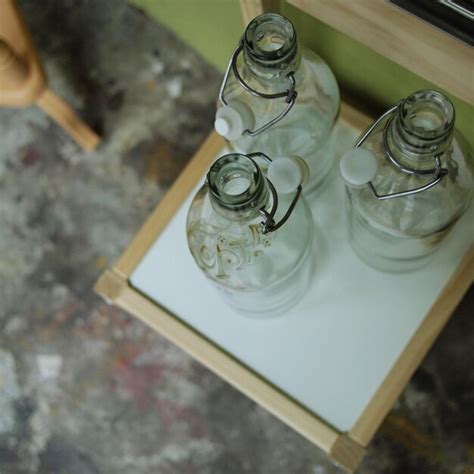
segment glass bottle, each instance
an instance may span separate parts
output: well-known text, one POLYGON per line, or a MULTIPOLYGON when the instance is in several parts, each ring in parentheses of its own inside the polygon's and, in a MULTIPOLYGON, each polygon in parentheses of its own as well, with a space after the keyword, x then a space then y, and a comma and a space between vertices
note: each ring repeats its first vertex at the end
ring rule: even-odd
POLYGON ((305 189, 305 196, 314 191, 327 174, 334 160, 332 133, 339 109, 340 99, 337 83, 328 65, 315 53, 299 47, 295 29, 288 19, 278 14, 267 13, 254 18, 249 24, 229 63, 220 91, 220 105, 216 114, 215 129, 226 138, 237 152, 244 153, 259 150, 272 157, 297 155, 307 161, 310 171, 310 177, 305 189))
POLYGON ((454 225, 467 209, 472 199, 474 166, 471 148, 460 132, 455 128, 455 110, 449 99, 441 93, 433 90, 424 90, 413 93, 383 115, 359 139, 355 148, 344 155, 340 163, 340 171, 346 183, 346 205, 349 236, 353 248, 362 259, 377 269, 393 272, 414 270, 428 263, 432 254, 440 245, 454 225))
POLYGON ((299 300, 307 288, 312 271, 312 245, 313 227, 312 214, 305 200, 301 195, 304 169, 298 168, 303 162, 296 159, 281 158, 272 162, 266 155, 255 153, 247 155, 232 153, 219 158, 210 169, 205 183, 195 196, 187 215, 187 239, 192 256, 203 273, 217 286, 227 303, 239 311, 254 317, 269 317, 282 313, 299 300), (274 184, 269 180, 268 175, 273 175, 274 184))

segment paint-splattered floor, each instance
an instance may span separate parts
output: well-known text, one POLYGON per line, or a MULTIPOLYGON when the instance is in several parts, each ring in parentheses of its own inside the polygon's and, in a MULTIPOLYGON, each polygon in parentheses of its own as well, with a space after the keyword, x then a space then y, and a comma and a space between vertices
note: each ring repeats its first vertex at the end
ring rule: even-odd
MULTIPOLYGON (((132 317, 103 303, 91 290, 98 275, 118 255, 209 131, 220 75, 169 32, 121 0, 82 1, 50 0, 43 2, 24 0, 19 2, 45 64, 52 88, 70 102, 105 138, 98 152, 85 154, 37 109, 0 110, 0 470, 2 474, 44 473, 71 474, 99 473, 220 474, 326 474, 340 472, 316 448, 132 317)), ((474 294, 471 290, 375 438, 359 471, 368 474, 468 474, 474 471, 474 294)))

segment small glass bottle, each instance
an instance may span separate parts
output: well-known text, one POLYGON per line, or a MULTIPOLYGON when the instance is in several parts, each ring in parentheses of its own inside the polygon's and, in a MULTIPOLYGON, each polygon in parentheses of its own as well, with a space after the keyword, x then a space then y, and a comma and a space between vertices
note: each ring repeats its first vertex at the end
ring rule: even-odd
POLYGON ((373 267, 384 271, 397 272, 414 270, 428 263, 434 250, 438 248, 450 230, 467 209, 472 199, 474 166, 472 151, 463 136, 455 127, 455 110, 448 98, 440 92, 429 90, 414 92, 380 117, 359 139, 355 148, 344 155, 340 163, 340 171, 346 183, 346 207, 350 241, 357 254, 373 267))
POLYGON ((278 14, 269 13, 258 16, 251 21, 230 60, 220 91, 220 106, 216 112, 215 129, 227 139, 237 152, 244 153, 259 150, 272 157, 297 155, 307 161, 310 171, 309 181, 305 187, 305 196, 314 191, 327 174, 334 160, 332 133, 339 109, 340 99, 337 83, 328 65, 316 54, 308 50, 299 48, 295 29, 288 19, 278 14))
POLYGON ((205 183, 195 196, 187 215, 187 237, 190 250, 199 268, 220 290, 226 302, 239 311, 255 317, 269 317, 281 314, 300 299, 309 284, 312 266, 312 246, 313 224, 311 211, 301 193, 306 173, 303 160, 283 158, 272 161, 265 155, 257 153, 246 155, 234 153, 219 158, 211 167, 205 183), (269 175, 273 176, 274 185, 269 179, 269 175))

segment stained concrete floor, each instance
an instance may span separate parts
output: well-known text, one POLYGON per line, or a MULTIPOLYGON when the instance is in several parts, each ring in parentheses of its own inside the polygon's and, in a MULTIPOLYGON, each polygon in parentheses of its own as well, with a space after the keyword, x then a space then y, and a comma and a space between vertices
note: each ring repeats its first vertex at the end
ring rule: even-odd
MULTIPOLYGON (((2 474, 158 473, 163 474, 330 474, 339 472, 319 450, 135 319, 100 300, 91 289, 100 272, 117 257, 209 131, 220 75, 172 34, 123 1, 20 0, 20 4, 44 62, 52 87, 82 114, 105 138, 98 151, 86 155, 38 109, 0 110, 0 468, 2 474)), ((368 454, 358 472, 366 474, 472 474, 474 470, 474 292, 471 288, 443 333, 405 390, 369 447, 368 454)))

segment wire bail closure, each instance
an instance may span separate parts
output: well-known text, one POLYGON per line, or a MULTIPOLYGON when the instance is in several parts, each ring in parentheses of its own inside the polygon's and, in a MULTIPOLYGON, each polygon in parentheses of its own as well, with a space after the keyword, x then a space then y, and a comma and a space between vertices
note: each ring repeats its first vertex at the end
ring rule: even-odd
POLYGON ((244 41, 242 36, 237 47, 234 51, 227 67, 219 93, 219 99, 223 105, 228 106, 228 103, 224 96, 225 87, 226 87, 231 69, 232 69, 234 75, 241 86, 253 96, 264 99, 270 99, 285 98, 286 106, 284 110, 277 116, 255 130, 246 129, 243 133, 252 136, 254 136, 266 130, 284 118, 292 108, 296 100, 298 94, 295 88, 296 84, 293 70, 286 75, 289 81, 289 88, 284 92, 272 94, 265 94, 258 91, 249 86, 243 79, 240 74, 237 67, 237 61, 238 55, 242 52, 244 41))
MULTIPOLYGON (((265 178, 272 194, 272 207, 269 213, 264 207, 259 210, 260 214, 264 217, 264 221, 260 223, 262 227, 262 233, 265 234, 276 231, 284 225, 291 215, 302 193, 302 184, 299 184, 297 188, 296 193, 284 216, 276 223, 274 219, 278 206, 278 194, 272 182, 265 176, 265 178)), ((248 157, 253 158, 259 156, 264 158, 269 163, 273 162, 268 156, 260 152, 247 154, 248 157)))
POLYGON ((418 170, 404 166, 397 160, 391 151, 388 142, 388 129, 394 117, 395 112, 398 110, 402 103, 402 101, 384 113, 360 136, 355 145, 355 148, 360 147, 374 130, 385 118, 389 117, 383 129, 383 140, 385 155, 391 163, 403 172, 410 175, 432 175, 433 179, 425 185, 404 191, 382 195, 378 194, 371 180, 367 184, 370 188, 375 198, 379 200, 386 200, 404 196, 414 195, 427 190, 439 183, 448 173, 448 169, 441 167, 441 154, 437 154, 433 158, 435 162, 435 168, 424 170, 418 170))

